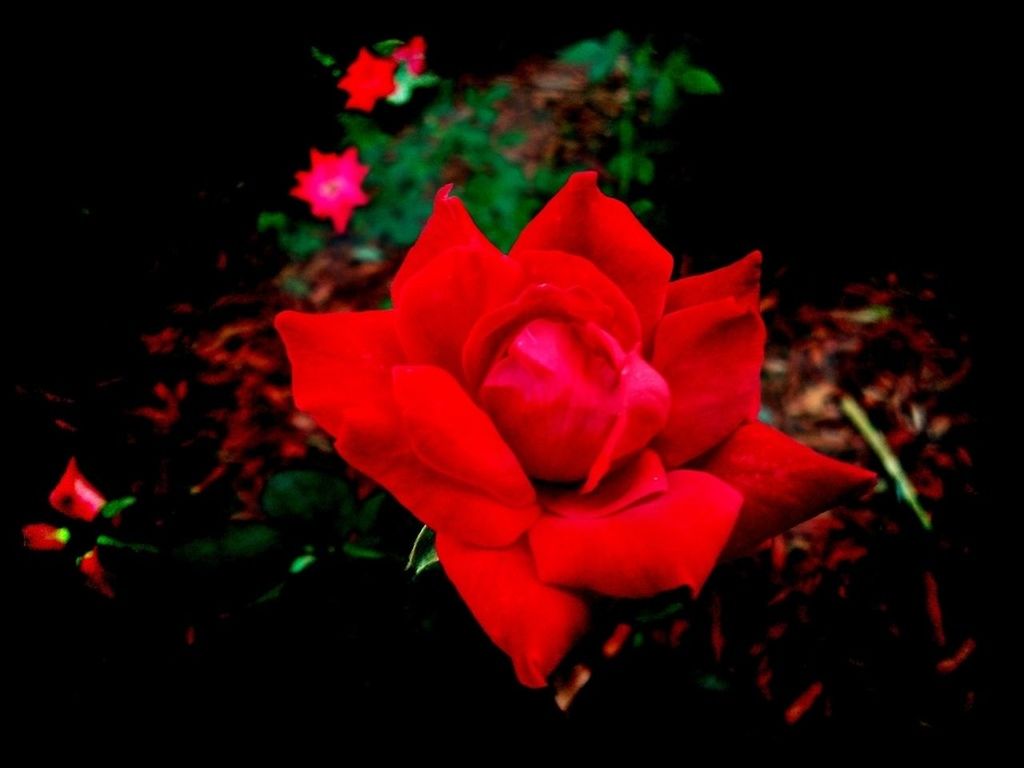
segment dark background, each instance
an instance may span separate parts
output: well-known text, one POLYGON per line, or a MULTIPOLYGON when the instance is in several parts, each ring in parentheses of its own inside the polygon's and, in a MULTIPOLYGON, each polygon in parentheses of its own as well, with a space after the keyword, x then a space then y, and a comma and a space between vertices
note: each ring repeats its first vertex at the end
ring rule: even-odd
MULTIPOLYGON (((887 18, 808 19, 727 25, 671 24, 634 15, 564 24, 527 18, 466 32, 439 20, 318 18, 305 29, 211 25, 198 18, 139 23, 126 35, 99 18, 67 20, 63 28, 34 33, 13 85, 15 207, 7 222, 8 330, 20 392, 55 392, 72 400, 85 396, 96 381, 122 374, 140 333, 160 327, 168 304, 217 296, 216 253, 245 243, 259 210, 280 208, 310 146, 330 147, 342 96, 308 54, 311 43, 349 60, 359 46, 384 38, 426 34, 431 67, 445 76, 508 71, 526 54, 548 54, 570 42, 620 27, 668 46, 683 42, 723 83, 726 95, 686 116, 679 169, 658 169, 677 183, 680 229, 669 246, 709 265, 761 247, 770 269, 789 268, 787 290, 808 301, 849 281, 933 272, 951 312, 970 330, 978 326, 977 279, 992 260, 977 234, 975 106, 978 71, 964 52, 974 41, 970 29, 920 18, 899 26, 887 18)), ((103 721, 109 714, 156 723, 180 716, 206 725, 237 716, 251 722, 473 719, 531 723, 558 720, 546 695, 518 690, 503 659, 470 630, 433 642, 412 631, 400 600, 431 599, 409 591, 402 575, 385 573, 344 596, 317 595, 270 621, 240 622, 197 654, 184 654, 179 637, 166 637, 158 615, 123 616, 76 585, 78 579, 19 551, 19 524, 45 516, 47 493, 81 438, 55 429, 45 400, 18 395, 14 408, 15 502, 3 532, 4 560, 14 565, 5 587, 14 686, 3 685, 27 720, 51 721, 56 710, 103 721), (346 641, 341 614, 374 628, 368 636, 346 641)), ((690 701, 666 712, 654 703, 674 686, 674 670, 667 660, 663 669, 639 670, 638 678, 662 680, 609 714, 645 724, 702 705, 690 701)), ((744 713, 703 713, 719 727, 744 713)))

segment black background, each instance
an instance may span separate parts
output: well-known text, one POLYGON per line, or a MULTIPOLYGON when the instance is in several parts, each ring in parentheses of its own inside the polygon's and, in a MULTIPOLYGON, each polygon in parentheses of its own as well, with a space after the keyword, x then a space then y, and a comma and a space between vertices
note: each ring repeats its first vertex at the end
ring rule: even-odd
MULTIPOLYGON (((19 201, 8 213, 7 308, 14 377, 23 392, 53 391, 74 400, 105 376, 120 374, 140 332, 158 327, 169 303, 208 296, 216 252, 244 242, 259 210, 282 207, 295 170, 304 166, 310 146, 330 147, 342 96, 308 54, 311 43, 350 59, 360 45, 388 37, 428 36, 430 65, 444 76, 505 71, 528 53, 549 53, 570 42, 620 26, 667 46, 684 41, 725 86, 724 97, 694 111, 681 137, 688 181, 677 203, 685 225, 672 247, 710 265, 760 246, 770 266, 790 268, 789 290, 816 296, 852 279, 934 272, 950 309, 970 330, 978 326, 977 283, 993 258, 978 236, 976 84, 985 77, 965 52, 977 42, 970 27, 928 19, 848 18, 673 24, 636 14, 563 23, 524 17, 493 27, 477 18, 471 31, 434 19, 318 17, 303 28, 210 22, 200 17, 129 21, 126 33, 103 18, 66 19, 61 28, 33 28, 13 76, 11 191, 19 201)), ((6 588, 15 685, 5 687, 27 719, 44 722, 70 707, 76 716, 129 718, 158 723, 182 717, 216 728, 236 716, 259 724, 306 718, 348 722, 480 719, 539 722, 557 719, 544 695, 517 690, 502 659, 469 627, 450 648, 412 638, 392 596, 409 593, 383 573, 356 597, 298 607, 270 625, 243 626, 199 656, 182 654, 178 638, 162 639, 158 617, 117 617, 66 575, 18 553, 6 588), (350 648, 331 611, 346 611, 377 628, 350 648), (374 680, 371 690, 351 685, 374 680)), ((46 404, 35 397, 18 397, 14 412, 15 510, 3 532, 6 552, 17 552, 20 523, 45 515, 47 494, 77 439, 54 429, 46 404)), ((642 723, 655 712, 661 684, 621 709, 642 723)))

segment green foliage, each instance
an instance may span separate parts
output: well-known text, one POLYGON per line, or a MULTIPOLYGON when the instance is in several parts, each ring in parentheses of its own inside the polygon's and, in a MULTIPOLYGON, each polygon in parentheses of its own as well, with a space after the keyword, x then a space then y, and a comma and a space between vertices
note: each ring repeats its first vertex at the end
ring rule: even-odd
POLYGON ((406 567, 406 571, 412 571, 414 577, 418 577, 422 573, 440 564, 435 545, 435 532, 427 526, 423 526, 416 538, 409 554, 406 567))
POLYGON ((135 504, 138 500, 133 496, 127 496, 106 502, 101 509, 101 515, 108 519, 116 517, 125 509, 135 504))
MULTIPOLYGON (((623 32, 615 31, 606 38, 584 40, 562 51, 559 57, 563 62, 585 67, 590 83, 596 88, 620 83, 627 86, 621 114, 614 120, 612 135, 618 140, 607 165, 608 173, 618 181, 618 195, 628 199, 634 186, 649 187, 655 180, 655 158, 666 146, 653 130, 665 127, 682 104, 681 94, 694 95, 713 95, 721 93, 722 89, 716 78, 706 69, 692 65, 687 50, 680 48, 659 57, 651 43, 634 44, 623 32)), ((646 213, 649 209, 639 206, 646 213)))
POLYGON ((306 261, 314 254, 326 247, 332 236, 332 232, 328 226, 318 223, 303 221, 291 221, 285 213, 277 211, 264 211, 259 214, 257 221, 257 231, 261 233, 271 232, 275 234, 279 248, 286 253, 295 261, 306 261))
POLYGON ((329 54, 320 50, 314 46, 311 49, 311 54, 316 61, 326 68, 332 68, 336 66, 337 62, 335 58, 329 54))
POLYGON ((630 45, 629 37, 623 32, 616 29, 604 40, 592 39, 584 40, 570 46, 560 52, 559 58, 566 63, 578 65, 585 67, 591 82, 600 82, 610 76, 622 63, 620 59, 626 52, 630 45))
MULTIPOLYGON (((521 126, 498 124, 502 103, 512 95, 508 83, 457 90, 454 84, 429 72, 416 76, 403 64, 395 72, 396 90, 387 100, 394 104, 407 104, 417 88, 437 86, 437 97, 410 123, 395 130, 384 129, 369 115, 342 112, 340 147, 356 146, 361 162, 371 167, 365 183, 372 201, 353 216, 349 235, 356 240, 355 259, 378 261, 385 246, 407 247, 414 242, 432 209, 433 195, 444 182, 455 180, 458 193, 482 230, 500 249, 507 250, 527 222, 576 168, 559 165, 556 157, 531 165, 528 176, 514 150, 528 139, 521 126)), ((650 42, 637 43, 621 30, 604 37, 580 41, 559 52, 560 61, 584 68, 591 87, 613 91, 622 108, 611 120, 610 135, 603 161, 608 174, 617 182, 617 194, 631 202, 639 217, 651 212, 648 194, 634 195, 655 182, 657 156, 668 146, 663 130, 681 107, 684 95, 720 94, 721 87, 710 71, 693 65, 686 49, 658 52, 650 42)), ((296 260, 304 260, 325 246, 332 234, 326 227, 288 219, 283 213, 269 212, 260 216, 259 231, 274 231, 280 247, 296 260)), ((392 39, 374 45, 377 55, 390 56, 403 41, 392 39)), ((313 57, 328 69, 338 64, 335 57, 313 48, 313 57)), ((283 286, 292 295, 305 296, 309 287, 296 283, 283 286)))
POLYGON ((349 484, 341 477, 317 471, 307 470, 293 470, 279 473, 269 478, 262 499, 262 506, 265 513, 270 519, 313 521, 316 517, 326 516, 350 519, 355 516, 355 504, 349 484))
POLYGON ((217 568, 223 565, 252 559, 267 555, 277 550, 281 544, 281 534, 276 528, 260 523, 231 523, 221 535, 194 539, 172 550, 172 556, 177 560, 190 565, 211 568, 217 568))
POLYGON ((406 246, 414 242, 431 210, 433 196, 454 159, 468 170, 467 179, 458 192, 481 228, 501 248, 508 249, 522 227, 543 202, 519 166, 502 152, 521 144, 525 137, 521 130, 503 132, 495 131, 499 102, 509 96, 509 86, 500 84, 484 89, 467 89, 456 103, 452 84, 443 82, 440 96, 425 112, 421 120, 395 137, 383 131, 369 117, 344 113, 340 119, 348 143, 358 147, 360 159, 372 168, 366 180, 374 199, 372 204, 353 218, 352 231, 365 240, 406 246))
POLYGON ((688 93, 696 95, 719 95, 722 91, 721 86, 715 77, 708 71, 704 69, 693 67, 685 71, 682 76, 679 84, 682 89, 688 93))

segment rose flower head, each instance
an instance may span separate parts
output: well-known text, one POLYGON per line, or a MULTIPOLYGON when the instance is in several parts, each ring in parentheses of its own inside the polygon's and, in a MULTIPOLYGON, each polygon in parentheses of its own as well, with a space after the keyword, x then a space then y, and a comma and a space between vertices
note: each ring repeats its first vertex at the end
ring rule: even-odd
POLYGON ((331 219, 336 233, 345 233, 354 209, 370 202, 361 186, 369 170, 368 166, 360 164, 356 148, 350 147, 341 154, 321 153, 314 149, 310 152, 311 166, 310 171, 300 171, 295 174, 298 185, 290 191, 293 197, 309 202, 313 216, 331 219))
POLYGON ((625 205, 600 193, 595 173, 578 173, 527 226, 507 256, 486 240, 448 186, 437 195, 434 211, 392 282, 393 310, 321 314, 283 313, 276 320, 292 364, 294 401, 334 436, 340 456, 388 490, 422 522, 436 531, 436 548, 443 568, 489 637, 511 657, 521 683, 539 688, 586 629, 593 595, 638 598, 684 587, 698 592, 719 558, 741 552, 875 483, 874 474, 820 455, 757 420, 765 330, 759 311, 759 252, 717 271, 670 282, 674 262, 625 205))
MULTIPOLYGON (((395 58, 387 58, 376 56, 363 47, 336 86, 349 94, 345 108, 370 112, 378 100, 389 96, 395 89, 394 77, 399 61, 395 58)), ((416 55, 416 51, 409 51, 410 60, 416 55)), ((410 63, 410 71, 413 71, 410 63)))

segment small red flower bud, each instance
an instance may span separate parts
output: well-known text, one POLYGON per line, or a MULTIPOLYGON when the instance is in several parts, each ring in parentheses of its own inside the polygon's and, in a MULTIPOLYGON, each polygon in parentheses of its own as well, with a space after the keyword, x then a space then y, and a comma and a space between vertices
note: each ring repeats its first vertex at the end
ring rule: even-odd
POLYGON ((54 526, 43 523, 32 523, 22 527, 24 546, 29 549, 39 551, 59 551, 65 547, 70 538, 70 532, 67 528, 54 526))
POLYGON ((98 551, 96 546, 78 559, 78 569, 85 577, 89 586, 109 598, 113 598, 115 594, 106 572, 99 560, 98 551))
POLYGON ((82 474, 77 465, 76 459, 72 458, 69 462, 62 477, 49 496, 49 501, 52 507, 66 516, 89 522, 95 519, 107 501, 87 479, 82 474))

